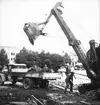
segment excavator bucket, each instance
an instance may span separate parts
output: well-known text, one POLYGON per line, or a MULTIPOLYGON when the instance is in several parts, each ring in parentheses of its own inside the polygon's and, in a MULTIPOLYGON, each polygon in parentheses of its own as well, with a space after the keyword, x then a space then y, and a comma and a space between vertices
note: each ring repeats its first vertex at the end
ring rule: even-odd
POLYGON ((28 37, 29 40, 32 45, 34 45, 34 42, 38 36, 39 36, 41 31, 40 30, 38 26, 38 24, 34 23, 25 23, 24 28, 23 29, 28 37))

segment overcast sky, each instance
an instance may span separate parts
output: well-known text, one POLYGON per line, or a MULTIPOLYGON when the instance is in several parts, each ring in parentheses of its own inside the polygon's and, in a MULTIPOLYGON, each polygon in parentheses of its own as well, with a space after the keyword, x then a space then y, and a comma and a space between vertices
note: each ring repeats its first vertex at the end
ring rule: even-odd
MULTIPOLYGON (((67 39, 59 26, 59 25, 53 15, 51 19, 50 18, 50 22, 47 25, 44 31, 44 32, 48 33, 48 36, 45 37, 41 36, 35 41, 35 45, 33 47, 29 42, 27 37, 23 30, 24 24, 24 23, 29 22, 42 22, 46 19, 50 12, 50 11, 55 4, 58 0, 0 0, 0 45, 7 46, 25 47, 32 50, 37 51, 45 50, 45 51, 53 53, 57 53, 61 54, 63 52, 68 52, 68 53, 72 52, 72 48, 68 46, 68 42, 67 39)), ((69 26, 73 33, 76 37, 78 39, 82 42, 82 47, 83 45, 85 50, 89 49, 89 43, 88 45, 89 40, 94 39, 99 43, 100 43, 100 29, 99 31, 100 25, 100 19, 99 21, 100 15, 100 4, 99 0, 59 0, 61 1, 62 1, 64 7, 63 11, 63 15, 62 15, 68 26, 69 26)))

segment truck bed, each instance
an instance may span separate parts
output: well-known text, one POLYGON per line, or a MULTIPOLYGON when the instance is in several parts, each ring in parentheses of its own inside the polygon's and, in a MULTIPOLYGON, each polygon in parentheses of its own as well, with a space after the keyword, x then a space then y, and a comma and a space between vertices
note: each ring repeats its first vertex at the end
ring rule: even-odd
POLYGON ((38 78, 51 80, 60 79, 62 75, 60 74, 62 73, 51 73, 43 72, 41 73, 29 73, 25 75, 25 77, 38 78))

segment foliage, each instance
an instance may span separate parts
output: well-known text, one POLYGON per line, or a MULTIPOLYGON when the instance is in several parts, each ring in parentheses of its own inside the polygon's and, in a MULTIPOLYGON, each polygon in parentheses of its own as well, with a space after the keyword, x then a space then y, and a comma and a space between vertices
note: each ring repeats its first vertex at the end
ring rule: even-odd
POLYGON ((63 55, 64 65, 66 63, 70 63, 71 65, 71 58, 70 57, 66 52, 64 56, 63 55))
POLYGON ((28 55, 28 51, 24 48, 23 49, 19 51, 21 52, 17 54, 15 60, 16 63, 25 63, 26 65, 28 55))
MULTIPOLYGON (((27 64, 27 66, 28 68, 33 66, 36 65, 42 68, 46 65, 47 65, 49 69, 53 69, 56 73, 58 69, 62 66, 63 66, 64 62, 63 63, 64 60, 63 59, 65 56, 64 57, 58 54, 51 54, 48 52, 47 54, 44 50, 39 53, 38 52, 30 51, 29 51, 24 48, 20 51, 21 52, 17 54, 16 57, 15 62, 18 63, 23 63, 27 64)), ((69 60, 67 55, 66 61, 67 60, 69 60)))
POLYGON ((9 62, 8 57, 4 49, 1 49, 0 54, 0 62, 1 68, 5 66, 3 65, 7 65, 9 62))
POLYGON ((63 57, 60 55, 57 54, 53 54, 51 55, 52 67, 55 72, 57 72, 57 71, 63 64, 63 57))

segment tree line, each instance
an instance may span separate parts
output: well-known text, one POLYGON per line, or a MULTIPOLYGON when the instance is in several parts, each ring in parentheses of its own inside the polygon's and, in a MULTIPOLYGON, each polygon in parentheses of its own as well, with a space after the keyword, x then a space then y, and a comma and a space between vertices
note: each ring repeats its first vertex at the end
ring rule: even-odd
MULTIPOLYGON (((15 63, 22 63, 26 64, 28 68, 33 66, 36 65, 42 68, 46 65, 47 65, 49 69, 53 69, 55 72, 62 66, 64 66, 64 63, 67 62, 71 63, 71 59, 66 52, 64 56, 58 55, 60 54, 57 54, 53 53, 55 54, 50 54, 48 51, 47 54, 44 50, 39 53, 39 52, 28 50, 27 50, 24 46, 16 56, 15 59, 15 63)), ((3 48, 0 52, 0 64, 3 68, 3 66, 8 64, 9 62, 8 57, 4 49, 3 48)))

